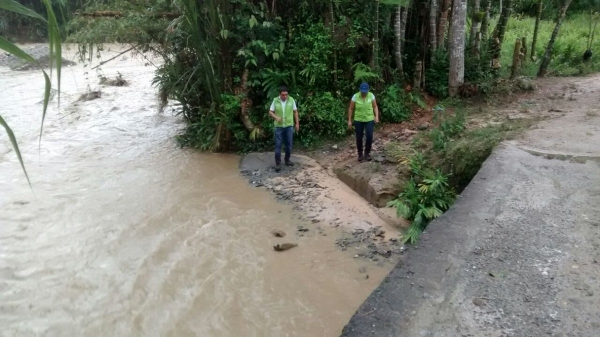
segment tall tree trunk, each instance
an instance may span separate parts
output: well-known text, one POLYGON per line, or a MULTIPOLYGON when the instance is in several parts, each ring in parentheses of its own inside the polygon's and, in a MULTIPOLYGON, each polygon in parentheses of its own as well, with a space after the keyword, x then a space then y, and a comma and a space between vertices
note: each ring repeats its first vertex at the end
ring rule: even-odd
POLYGON ((401 38, 401 47, 403 51, 404 49, 405 43, 406 29, 408 18, 408 13, 409 9, 408 7, 404 7, 402 10, 401 29, 401 34, 400 32, 401 38))
POLYGON ((499 20, 494 30, 492 38, 492 60, 500 66, 499 60, 502 47, 503 41, 505 34, 508 21, 512 12, 512 6, 513 0, 506 0, 506 2, 502 12, 499 20))
POLYGON ((403 16, 403 12, 406 12, 406 9, 399 5, 398 5, 396 10, 396 14, 394 24, 395 44, 395 58, 397 69, 398 74, 401 80, 405 79, 404 78, 403 63, 402 56, 402 45, 403 41, 402 30, 403 24, 402 20, 403 16))
POLYGON ((536 60, 536 45, 538 36, 539 26, 540 24, 543 7, 543 0, 538 0, 537 7, 537 12, 534 30, 532 43, 531 48, 531 60, 534 61, 536 60))
MULTIPOLYGON (((330 0, 329 7, 331 19, 331 29, 332 41, 334 45, 333 50, 333 75, 334 87, 337 91, 338 76, 337 71, 338 71, 337 56, 336 39, 335 34, 335 16, 333 2, 335 0, 330 0)), ((275 3, 275 0, 273 0, 273 3, 275 3)))
POLYGON ((499 0, 499 12, 502 16, 503 8, 504 10, 503 5, 503 0, 499 0))
POLYGON ((458 89, 464 82, 464 69, 465 47, 465 34, 466 16, 467 0, 454 0, 452 10, 452 21, 449 38, 450 65, 449 74, 449 97, 455 97, 458 93, 458 89))
POLYGON ((437 19, 438 7, 438 0, 431 0, 430 4, 429 21, 429 44, 431 53, 435 52, 437 45, 437 40, 436 42, 437 37, 436 30, 437 19))
POLYGON ((489 24, 490 20, 491 0, 484 0, 484 16, 483 16, 480 30, 481 32, 481 39, 485 41, 488 37, 489 24))
POLYGON ((372 66, 375 71, 378 72, 379 66, 379 61, 378 57, 379 53, 379 5, 380 1, 379 0, 375 0, 375 5, 376 9, 375 16, 375 21, 374 34, 373 47, 372 66))
POLYGON ((248 111, 252 104, 251 100, 248 96, 249 90, 248 86, 249 70, 248 68, 244 68, 241 79, 240 85, 236 91, 236 95, 239 95, 241 102, 240 100, 241 109, 240 113, 243 124, 249 132, 254 131, 255 127, 249 116, 248 111))
POLYGON ((479 26, 481 21, 480 10, 480 0, 474 0, 473 5, 471 16, 471 27, 470 34, 469 38, 470 38, 471 53, 474 55, 478 53, 478 51, 476 48, 477 34, 479 31, 479 26))
POLYGON ((448 22, 448 13, 451 1, 449 0, 441 0, 441 11, 437 29, 437 47, 441 49, 444 45, 445 37, 445 33, 447 28, 448 22))
POLYGON ((563 21, 567 11, 572 1, 573 0, 566 0, 561 8, 559 16, 557 18, 556 24, 549 41, 537 75, 538 77, 542 77, 546 75, 548 67, 550 63, 552 54, 553 45, 558 34, 563 21))

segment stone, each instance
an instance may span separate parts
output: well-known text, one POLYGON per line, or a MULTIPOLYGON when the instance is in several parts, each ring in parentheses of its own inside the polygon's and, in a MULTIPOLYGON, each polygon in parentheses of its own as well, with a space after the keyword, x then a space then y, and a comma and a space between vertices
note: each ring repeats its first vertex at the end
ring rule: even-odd
POLYGON ((477 298, 473 299, 473 304, 477 306, 481 307, 485 306, 485 302, 480 298, 477 298))
POLYGON ((272 230, 271 233, 273 236, 278 237, 285 237, 286 235, 287 234, 283 231, 279 230, 272 230))
POLYGON ((429 124, 427 123, 422 123, 417 126, 417 129, 421 131, 427 130, 429 128, 429 124))
POLYGON ((298 245, 294 243, 285 243, 283 244, 278 244, 274 246, 273 247, 275 251, 283 251, 288 250, 292 248, 297 247, 298 245))

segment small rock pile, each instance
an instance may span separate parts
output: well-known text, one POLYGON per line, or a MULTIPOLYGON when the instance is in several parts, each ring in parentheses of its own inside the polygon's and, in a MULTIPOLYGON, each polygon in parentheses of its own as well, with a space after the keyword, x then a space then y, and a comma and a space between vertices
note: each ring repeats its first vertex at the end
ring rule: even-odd
POLYGON ((373 261, 377 261, 381 258, 387 259, 391 257, 401 255, 407 250, 396 238, 391 238, 388 242, 384 241, 384 236, 385 232, 379 227, 375 227, 368 230, 357 229, 350 233, 346 233, 342 238, 336 240, 336 245, 338 246, 344 251, 352 249, 356 250, 355 258, 367 258, 373 261))

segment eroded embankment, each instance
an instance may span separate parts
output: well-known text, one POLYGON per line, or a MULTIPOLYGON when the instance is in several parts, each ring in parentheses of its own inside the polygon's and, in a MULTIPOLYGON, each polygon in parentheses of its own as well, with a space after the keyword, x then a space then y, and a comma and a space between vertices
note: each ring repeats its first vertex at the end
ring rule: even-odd
POLYGON ((336 244, 343 250, 350 250, 355 257, 366 258, 376 261, 390 259, 390 262, 396 262, 395 257, 403 253, 405 249, 400 242, 399 228, 391 224, 398 221, 393 216, 371 205, 349 187, 337 178, 335 174, 330 170, 325 169, 314 160, 305 156, 293 156, 292 160, 297 164, 293 168, 285 167, 281 173, 274 173, 272 153, 252 153, 247 155, 242 159, 241 166, 242 173, 248 178, 251 184, 257 187, 265 188, 273 193, 278 200, 292 203, 299 219, 307 219, 313 228, 298 228, 298 235, 305 236, 307 231, 314 230, 319 231, 323 227, 338 228, 336 244))
POLYGON ((597 76, 588 79, 542 80, 543 85, 539 92, 514 105, 528 115, 532 106, 539 112, 561 112, 561 117, 540 122, 521 137, 496 148, 450 210, 430 224, 420 243, 409 252, 358 310, 341 334, 346 337, 387 336, 596 336, 600 327, 600 289, 598 265, 600 261, 600 214, 597 207, 600 203, 600 167, 599 163, 600 119, 596 107, 600 83, 597 76), (526 110, 518 105, 528 104, 526 110))

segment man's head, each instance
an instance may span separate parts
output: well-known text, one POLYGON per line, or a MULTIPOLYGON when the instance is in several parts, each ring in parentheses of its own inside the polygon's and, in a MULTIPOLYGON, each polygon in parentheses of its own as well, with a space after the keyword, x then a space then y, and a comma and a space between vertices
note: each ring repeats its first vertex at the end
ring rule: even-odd
POLYGON ((369 91, 369 87, 368 83, 364 82, 360 85, 359 90, 362 93, 360 94, 366 95, 369 91))
POLYGON ((281 86, 279 89, 279 93, 280 99, 284 101, 287 100, 288 96, 288 88, 285 86, 281 86))

